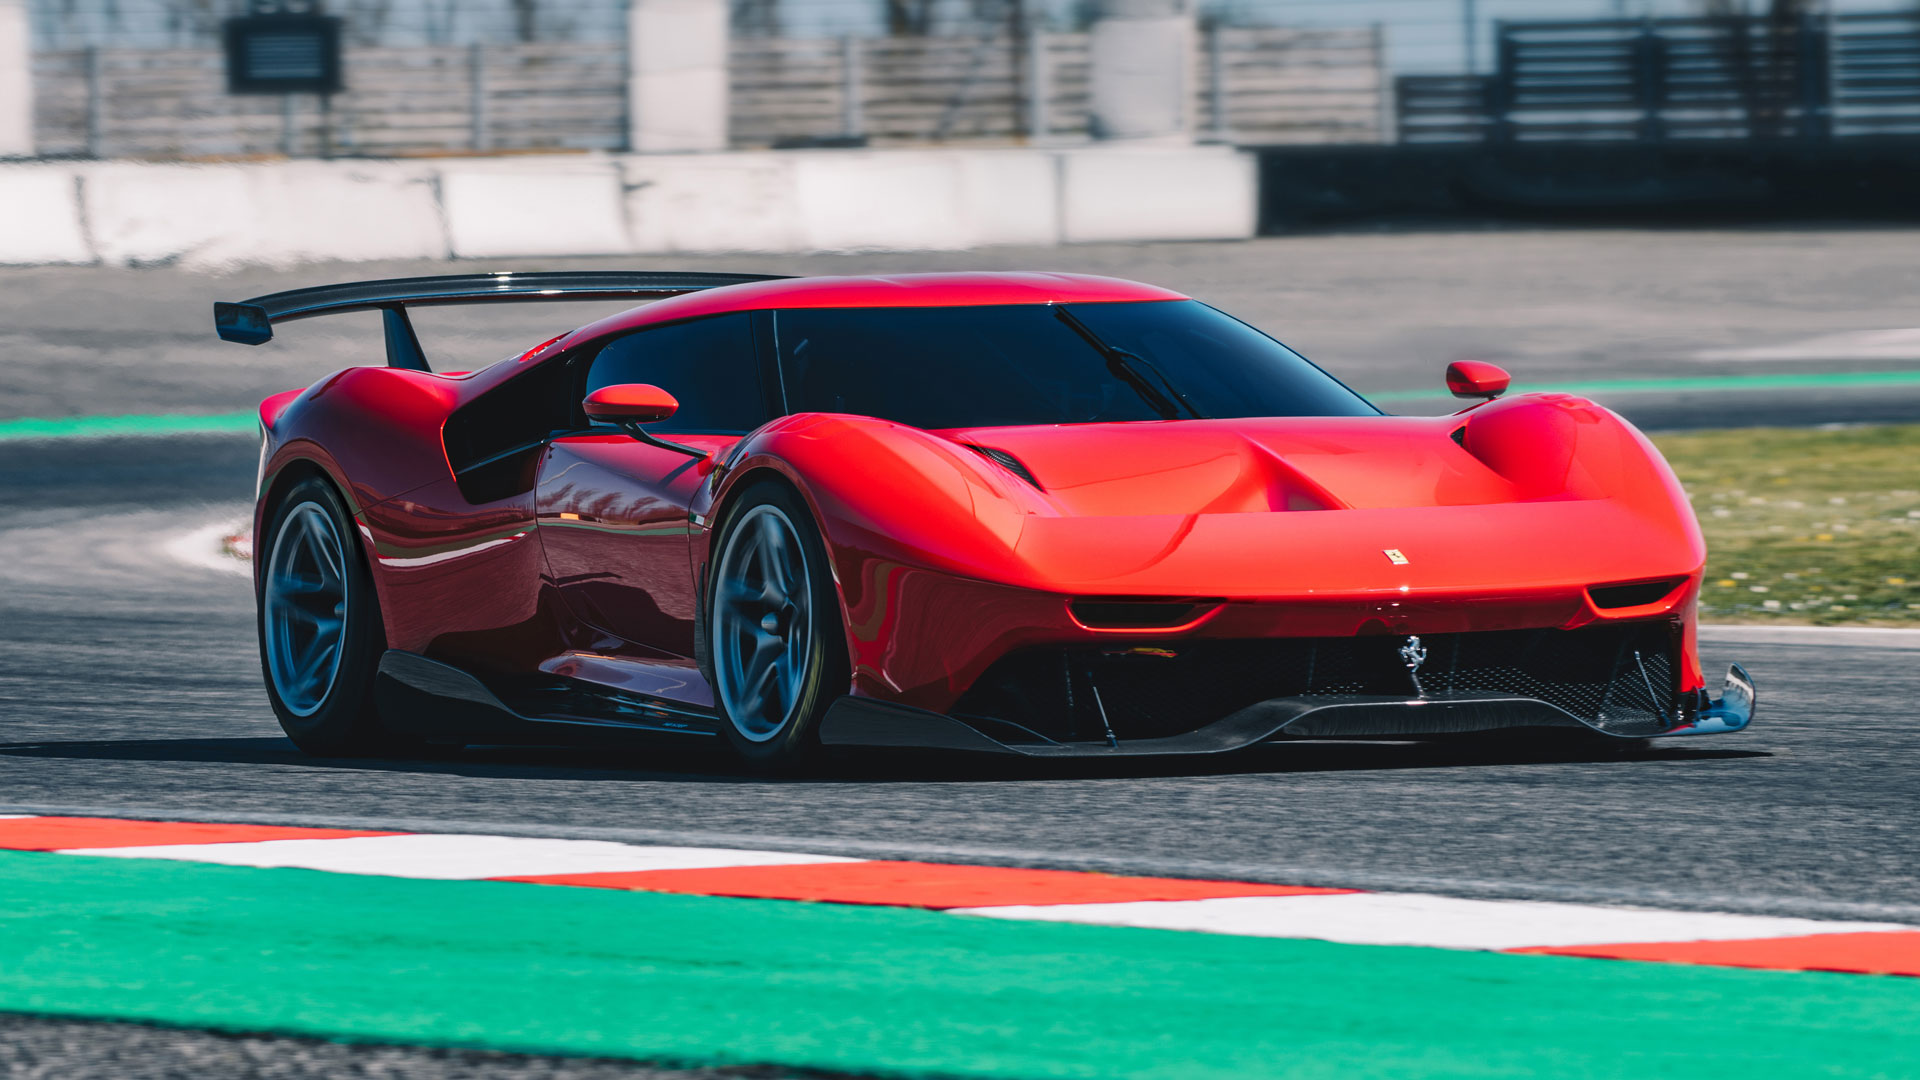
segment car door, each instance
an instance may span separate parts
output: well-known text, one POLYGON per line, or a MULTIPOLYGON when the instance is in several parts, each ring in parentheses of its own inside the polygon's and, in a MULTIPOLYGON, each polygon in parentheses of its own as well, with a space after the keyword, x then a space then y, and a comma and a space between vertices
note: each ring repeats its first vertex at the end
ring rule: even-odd
MULTIPOLYGON (((538 531, 555 587, 577 619, 612 637, 596 649, 644 660, 689 660, 693 654, 693 625, 696 599, 690 562, 689 500, 711 474, 713 457, 704 460, 638 441, 609 424, 551 439, 540 466, 535 502, 538 531)), ((579 377, 577 398, 608 385, 645 382, 665 389, 680 402, 677 413, 647 430, 716 456, 772 416, 750 314, 731 313, 641 330, 611 340, 574 364, 579 377)))

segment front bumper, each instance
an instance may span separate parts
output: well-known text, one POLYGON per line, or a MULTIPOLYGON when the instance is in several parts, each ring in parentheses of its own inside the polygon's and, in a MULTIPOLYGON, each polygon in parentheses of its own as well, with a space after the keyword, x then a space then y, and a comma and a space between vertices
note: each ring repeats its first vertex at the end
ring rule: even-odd
POLYGON ((1632 626, 1442 635, 1427 638, 1298 639, 1099 651, 1045 650, 1005 660, 946 714, 860 696, 843 697, 823 719, 819 738, 828 746, 967 750, 1044 758, 1216 754, 1292 739, 1389 738, 1411 739, 1513 729, 1568 729, 1620 740, 1739 731, 1750 723, 1756 706, 1752 680, 1740 666, 1730 668, 1721 697, 1676 689, 1673 632, 1665 623, 1632 626), (1424 657, 1418 666, 1403 662, 1418 652, 1424 657))

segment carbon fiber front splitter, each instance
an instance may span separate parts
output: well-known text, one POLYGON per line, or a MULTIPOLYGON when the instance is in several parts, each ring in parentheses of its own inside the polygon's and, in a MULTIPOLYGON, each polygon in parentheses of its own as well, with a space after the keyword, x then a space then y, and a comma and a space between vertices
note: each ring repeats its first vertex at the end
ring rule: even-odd
POLYGON ((1163 737, 1086 742, 1051 741, 988 719, 969 720, 863 697, 846 696, 835 703, 821 723, 820 740, 826 746, 967 751, 1051 758, 1222 754, 1264 743, 1299 738, 1415 738, 1523 728, 1584 729, 1603 736, 1626 738, 1719 733, 1743 730, 1752 720, 1755 698, 1752 680, 1737 664, 1730 669, 1723 695, 1692 716, 1615 730, 1590 722, 1547 702, 1523 696, 1463 694, 1414 698, 1367 695, 1313 695, 1273 699, 1251 705, 1189 732, 1163 737))

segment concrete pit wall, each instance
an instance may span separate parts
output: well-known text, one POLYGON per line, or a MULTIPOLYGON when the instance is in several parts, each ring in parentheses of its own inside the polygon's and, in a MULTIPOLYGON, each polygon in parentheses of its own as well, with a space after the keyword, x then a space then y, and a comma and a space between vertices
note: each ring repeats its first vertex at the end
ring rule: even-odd
POLYGON ((307 161, 198 165, 115 162, 47 162, 0 165, 0 264, 94 263, 125 266, 164 264, 199 269, 328 261, 687 253, 961 249, 985 246, 1046 246, 1084 242, 1241 239, 1254 235, 1258 204, 1254 159, 1227 146, 1116 146, 1061 149, 815 151, 403 161, 307 161))

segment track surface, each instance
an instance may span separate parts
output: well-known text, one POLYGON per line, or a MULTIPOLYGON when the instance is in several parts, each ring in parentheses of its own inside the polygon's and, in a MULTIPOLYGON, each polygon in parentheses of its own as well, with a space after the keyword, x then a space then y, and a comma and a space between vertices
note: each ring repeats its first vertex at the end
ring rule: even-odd
POLYGON ((1761 684, 1761 721, 1745 734, 1666 743, 1647 759, 1566 761, 1487 752, 1353 744, 1296 745, 1233 761, 1046 771, 956 760, 859 759, 827 775, 794 782, 753 779, 701 758, 483 749, 448 761, 332 761, 303 758, 277 732, 260 690, 249 588, 244 577, 182 564, 162 551, 166 538, 239 510, 252 477, 252 444, 241 438, 0 444, 0 800, 8 804, 343 822, 374 818, 415 827, 467 823, 552 835, 706 835, 861 854, 1008 855, 1033 862, 1480 894, 1630 900, 1808 914, 1917 916, 1909 827, 1920 807, 1911 767, 1920 749, 1910 706, 1920 688, 1916 652, 1839 643, 1707 645, 1707 663, 1746 662, 1761 684))
POLYGON ((626 1062, 452 1050, 342 1044, 306 1039, 175 1030, 134 1024, 70 1020, 0 1014, 0 1076, 53 1080, 209 1080, 245 1077, 266 1080, 833 1080, 820 1073, 800 1074, 778 1068, 657 1069, 626 1062))

